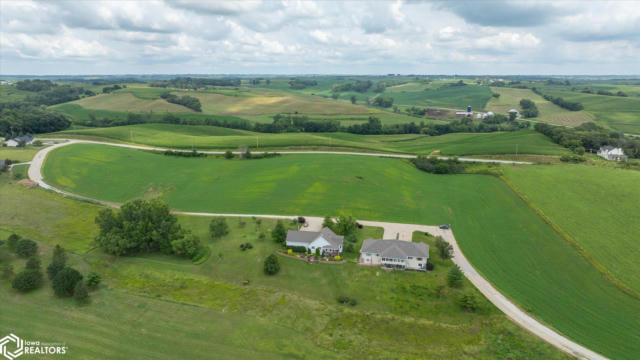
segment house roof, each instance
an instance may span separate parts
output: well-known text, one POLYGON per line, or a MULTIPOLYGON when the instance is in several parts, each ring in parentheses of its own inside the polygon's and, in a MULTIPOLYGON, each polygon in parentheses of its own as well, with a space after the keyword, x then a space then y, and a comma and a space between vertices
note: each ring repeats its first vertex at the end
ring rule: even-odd
POLYGON ((508 110, 509 113, 516 112, 516 113, 520 112, 516 109, 512 109, 508 110))
POLYGON ((384 240, 368 239, 364 241, 360 252, 379 253, 382 257, 397 258, 406 258, 410 256, 417 257, 429 257, 429 246, 424 243, 415 243, 407 241, 397 240, 384 240))
POLYGON ((29 142, 33 140, 33 137, 32 137, 28 135, 24 135, 24 136, 17 137, 12 139, 9 139, 18 142, 22 141, 27 142, 29 142))
POLYGON ((332 230, 327 227, 325 227, 319 232, 288 230, 286 241, 288 242, 311 243, 321 236, 330 243, 333 247, 337 248, 342 245, 344 240, 344 236, 336 235, 332 230))

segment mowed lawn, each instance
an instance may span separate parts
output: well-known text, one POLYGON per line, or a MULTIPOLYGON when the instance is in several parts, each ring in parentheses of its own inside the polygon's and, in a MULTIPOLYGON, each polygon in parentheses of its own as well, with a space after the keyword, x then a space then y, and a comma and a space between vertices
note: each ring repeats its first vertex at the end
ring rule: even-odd
POLYGON ((520 99, 528 99, 534 101, 539 111, 539 116, 533 120, 559 125, 572 126, 576 126, 586 122, 593 121, 593 117, 583 111, 572 111, 566 110, 546 100, 529 89, 525 89, 498 87, 492 87, 491 90, 496 93, 500 94, 499 98, 491 98, 487 104, 486 109, 492 111, 497 114, 506 114, 507 111, 513 108, 521 110, 520 103, 520 99))
POLYGON ((498 178, 479 175, 437 176, 418 171, 404 160, 318 155, 283 156, 278 158, 246 161, 215 159, 184 159, 138 151, 95 145, 72 145, 55 150, 49 156, 44 169, 45 180, 50 183, 81 194, 118 202, 138 197, 161 196, 174 208, 181 210, 238 213, 327 215, 342 212, 364 219, 429 224, 450 223, 465 254, 476 267, 501 290, 528 311, 570 337, 607 356, 632 359, 640 350, 639 301, 621 292, 580 255, 498 178))
POLYGON ((524 154, 557 155, 565 154, 567 150, 549 140, 546 136, 531 130, 523 130, 515 132, 479 133, 455 133, 439 136, 433 136, 414 134, 377 136, 373 135, 361 135, 345 133, 298 133, 268 134, 209 126, 186 126, 166 124, 142 124, 118 127, 78 129, 68 130, 53 134, 60 137, 97 138, 102 137, 108 139, 162 147, 208 149, 230 149, 235 150, 240 146, 245 145, 256 151, 256 145, 265 150, 292 147, 332 147, 376 151, 427 154, 437 150, 444 155, 505 154, 524 154))
POLYGON ((68 104, 75 104, 83 107, 87 109, 98 110, 106 110, 124 112, 175 112, 179 113, 184 112, 195 112, 187 107, 170 103, 160 98, 151 100, 139 98, 128 92, 116 92, 108 94, 101 94, 96 96, 86 97, 82 99, 67 103, 68 104))
POLYGON ((466 109, 467 105, 471 105, 474 111, 483 110, 491 96, 491 91, 487 86, 467 85, 463 86, 425 87, 423 90, 414 91, 418 89, 412 88, 405 89, 401 86, 391 87, 389 93, 385 92, 380 96, 389 96, 394 98, 394 104, 401 105, 438 107, 456 109, 466 109))
POLYGON ((559 166, 537 166, 510 168, 505 168, 505 175, 517 188, 523 194, 553 222, 561 228, 598 262, 604 266, 608 271, 640 295, 640 246, 637 241, 640 233, 640 172, 629 170, 588 166, 557 165, 559 166))

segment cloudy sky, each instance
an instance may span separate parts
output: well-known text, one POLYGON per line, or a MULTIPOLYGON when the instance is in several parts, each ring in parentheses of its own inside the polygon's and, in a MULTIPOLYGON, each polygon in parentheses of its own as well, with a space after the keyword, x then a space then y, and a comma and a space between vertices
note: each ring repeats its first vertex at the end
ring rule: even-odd
POLYGON ((160 73, 335 74, 618 74, 640 74, 640 1, 553 1, 360 1, 344 2, 322 1, 260 1, 202 2, 187 0, 153 1, 22 1, 0 0, 0 74, 156 74, 160 73))

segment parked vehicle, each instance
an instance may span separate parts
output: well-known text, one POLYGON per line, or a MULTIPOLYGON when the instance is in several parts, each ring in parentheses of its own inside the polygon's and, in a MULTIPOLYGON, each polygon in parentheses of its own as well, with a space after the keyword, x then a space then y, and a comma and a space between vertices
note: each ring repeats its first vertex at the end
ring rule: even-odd
POLYGON ((439 228, 442 229, 450 229, 451 225, 452 224, 442 224, 444 225, 440 225, 439 228))

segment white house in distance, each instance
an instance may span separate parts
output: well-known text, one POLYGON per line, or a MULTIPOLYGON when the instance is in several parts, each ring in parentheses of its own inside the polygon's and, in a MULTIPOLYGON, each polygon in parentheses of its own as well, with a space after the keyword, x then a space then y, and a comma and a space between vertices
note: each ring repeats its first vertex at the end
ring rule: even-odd
POLYGON ((287 233, 286 242, 286 246, 297 247, 303 247, 313 253, 315 253, 316 249, 320 249, 321 255, 328 256, 337 255, 342 253, 344 237, 336 234, 330 229, 325 226, 320 232, 302 231, 289 230, 287 233))
POLYGON ((429 246, 424 243, 417 243, 399 240, 384 240, 366 239, 363 243, 359 256, 358 263, 364 265, 379 265, 383 268, 390 269, 425 271, 427 262, 429 257, 429 246))
POLYGON ((616 148, 612 146, 603 146, 598 150, 597 155, 607 160, 617 161, 626 160, 628 156, 626 156, 621 148, 616 148))
POLYGON ((18 147, 22 141, 26 146, 32 143, 33 143, 34 139, 30 136, 26 135, 24 136, 18 137, 10 139, 5 142, 5 146, 10 147, 18 147))

